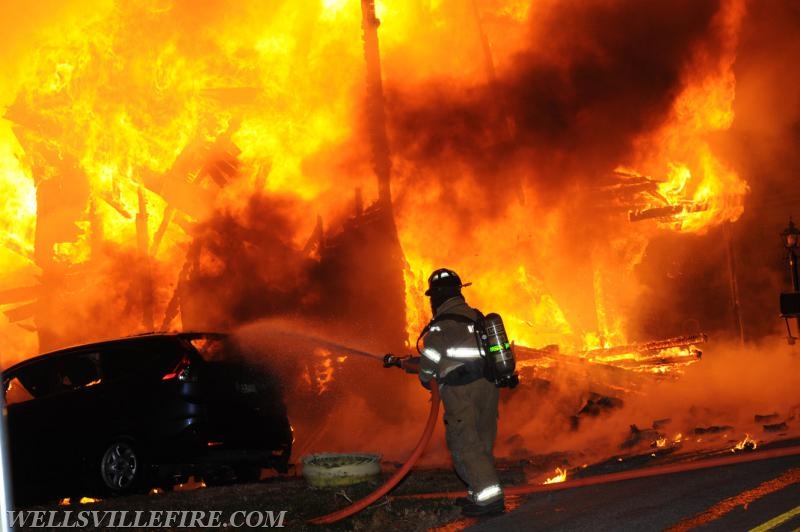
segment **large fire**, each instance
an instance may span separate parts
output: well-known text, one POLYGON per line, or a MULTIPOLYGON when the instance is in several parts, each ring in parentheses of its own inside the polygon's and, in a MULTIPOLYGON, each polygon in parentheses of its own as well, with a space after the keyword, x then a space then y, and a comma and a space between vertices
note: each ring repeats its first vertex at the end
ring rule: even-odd
MULTIPOLYGON (((92 290, 80 289, 78 308, 117 301, 131 288, 107 270, 106 260, 152 261, 151 311, 158 317, 168 308, 170 286, 178 278, 192 235, 191 226, 222 210, 239 212, 255 192, 282 198, 291 206, 288 242, 300 248, 318 219, 333 221, 349 208, 354 188, 364 189, 367 200, 377 194, 363 127, 364 58, 362 48, 362 6, 354 0, 260 4, 215 2, 198 9, 194 3, 152 0, 123 4, 99 2, 83 16, 44 20, 15 55, 17 76, 5 89, 7 110, 2 157, 6 203, 2 218, 5 246, 3 265, 9 289, 59 266, 91 265, 92 290), (66 230, 46 249, 37 249, 36 232, 66 230)), ((732 72, 743 2, 723 2, 707 19, 713 38, 687 44, 674 71, 677 94, 658 111, 661 117, 622 140, 617 163, 651 176, 658 190, 639 206, 674 208, 657 222, 633 227, 624 219, 586 212, 605 227, 606 239, 590 235, 582 244, 590 284, 578 300, 569 287, 584 274, 569 267, 563 253, 575 215, 595 176, 611 176, 612 167, 558 168, 565 191, 559 197, 540 192, 537 181, 554 179, 521 150, 511 151, 520 124, 512 103, 495 105, 472 132, 483 149, 510 150, 488 168, 460 155, 449 140, 432 138, 441 118, 424 100, 427 94, 460 98, 469 91, 507 101, 504 85, 522 70, 519 63, 531 44, 548 42, 546 22, 558 12, 553 2, 377 2, 390 133, 397 138, 392 174, 399 239, 408 265, 406 276, 408 338, 412 341, 428 314, 419 291, 429 270, 450 263, 475 283, 474 303, 486 307, 501 305, 512 337, 524 345, 562 344, 575 351, 627 342, 625 310, 636 287, 618 287, 638 261, 652 233, 662 228, 698 232, 739 218, 748 185, 715 154, 705 136, 731 126, 735 81, 732 72), (413 147, 398 128, 418 127, 422 139, 413 147), (451 27, 468 28, 456 42, 443 47, 451 27), (393 119, 393 103, 414 108, 409 115, 393 119), (502 113, 495 138, 485 138, 496 113, 502 113), (508 189, 486 197, 488 182, 508 189)), ((562 38, 538 49, 537 67, 562 75, 570 74, 562 38)), ((36 349, 34 326, 22 318, 3 328, 30 352, 36 349)), ((147 318, 120 322, 119 333, 156 326, 162 320, 147 318)), ((576 42, 588 54, 608 53, 600 42, 576 42)), ((213 271, 215 257, 209 255, 201 266, 213 271)), ((605 11, 601 1, 587 9, 605 11)), ((35 289, 20 299, 37 297, 35 289)))
MULTIPOLYGON (((4 2, 5 40, 0 131, 0 227, 2 365, 66 344, 157 329, 231 328, 262 317, 310 315, 329 331, 348 321, 347 333, 366 349, 398 349, 370 320, 381 322, 394 288, 379 284, 385 271, 398 272, 401 315, 393 324, 409 352, 430 314, 423 292, 428 274, 437 267, 451 267, 474 285, 464 291, 470 304, 502 315, 511 338, 550 365, 553 354, 663 374, 699 358, 705 327, 693 314, 680 328, 654 327, 662 314, 680 314, 677 294, 663 292, 644 266, 663 238, 697 238, 726 231, 742 217, 751 186, 720 139, 736 124, 736 65, 740 36, 748 16, 744 0, 661 1, 642 3, 629 0, 392 0, 193 1, 181 0, 76 0, 69 2, 4 2), (401 251, 361 255, 374 236, 363 229, 375 220, 401 251), (361 290, 369 296, 369 306, 351 295, 361 290), (641 303, 661 305, 655 317, 641 303)), ((326 350, 313 353, 303 376, 326 391, 343 355, 326 350)), ((662 279, 684 275, 665 259, 662 279)))

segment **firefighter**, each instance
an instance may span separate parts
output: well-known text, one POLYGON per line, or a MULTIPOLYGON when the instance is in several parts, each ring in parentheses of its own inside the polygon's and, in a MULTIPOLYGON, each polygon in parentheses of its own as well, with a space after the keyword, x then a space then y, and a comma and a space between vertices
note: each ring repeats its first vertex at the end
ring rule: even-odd
POLYGON ((504 493, 495 469, 493 451, 497 430, 499 390, 495 383, 485 378, 485 357, 475 333, 476 321, 481 314, 467 304, 460 290, 465 286, 456 272, 448 269, 438 269, 429 276, 426 294, 430 299, 433 319, 421 336, 422 344, 419 366, 419 378, 423 386, 429 389, 431 379, 437 379, 444 408, 444 419, 447 445, 452 457, 456 473, 468 487, 468 497, 457 500, 465 517, 504 513, 504 493))

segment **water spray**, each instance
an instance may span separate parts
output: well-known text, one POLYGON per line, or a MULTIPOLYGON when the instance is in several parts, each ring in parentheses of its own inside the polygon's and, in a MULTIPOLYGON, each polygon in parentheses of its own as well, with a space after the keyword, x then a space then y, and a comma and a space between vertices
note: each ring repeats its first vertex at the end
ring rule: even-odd
POLYGON ((299 328, 306 329, 311 325, 300 322, 293 325, 282 320, 265 320, 241 329, 238 333, 248 337, 248 332, 254 329, 253 325, 257 325, 256 330, 262 330, 261 327, 268 330, 273 340, 276 337, 281 336, 291 340, 295 343, 298 341, 344 353, 351 355, 364 357, 379 361, 383 361, 383 355, 378 355, 364 350, 349 346, 305 332, 301 332, 294 329, 299 328))
POLYGON ((330 349, 344 352, 352 355, 365 357, 380 361, 383 361, 384 357, 365 351, 327 340, 311 335, 295 333, 289 333, 297 336, 301 336, 310 341, 330 349))

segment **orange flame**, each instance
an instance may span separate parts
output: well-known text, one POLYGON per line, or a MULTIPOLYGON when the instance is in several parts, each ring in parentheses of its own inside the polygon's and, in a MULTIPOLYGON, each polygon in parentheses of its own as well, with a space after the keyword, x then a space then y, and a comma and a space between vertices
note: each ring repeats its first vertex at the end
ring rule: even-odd
POLYGON ((555 475, 546 479, 542 484, 549 484, 558 483, 566 481, 567 477, 567 470, 559 467, 555 471, 555 475))
MULTIPOLYGON (((236 212, 255 190, 298 201, 290 238, 300 248, 315 224, 315 214, 332 221, 347 210, 352 188, 363 186, 366 198, 378 197, 360 123, 364 68, 358 1, 281 2, 267 9, 259 2, 206 6, 162 0, 143 0, 123 4, 98 2, 90 19, 66 15, 20 46, 15 85, 6 96, 9 119, 0 133, 0 191, 7 200, 0 210, 3 243, 0 261, 9 287, 36 284, 41 266, 35 262, 37 223, 56 216, 37 203, 36 191, 55 176, 69 174, 76 236, 53 245, 52 260, 62 266, 88 266, 112 251, 146 255, 158 272, 154 306, 165 314, 191 239, 189 228, 220 208, 236 212), (236 147, 237 177, 221 187, 212 170, 190 157, 195 152, 221 160, 236 147), (187 203, 178 213, 171 206, 177 196, 187 203), (196 197, 181 192, 189 186, 196 197)), ((747 184, 714 150, 707 137, 732 125, 735 84, 732 70, 744 1, 725 1, 714 21, 725 37, 720 52, 699 47, 681 73, 680 91, 665 122, 638 137, 619 163, 663 178, 657 189, 668 205, 688 207, 652 226, 615 220, 593 241, 571 233, 570 209, 579 193, 568 193, 554 204, 530 183, 548 177, 543 170, 511 164, 489 176, 458 162, 445 174, 396 153, 393 179, 399 237, 408 267, 405 272, 408 339, 411 344, 430 313, 422 293, 427 275, 436 267, 452 266, 476 287, 465 293, 473 305, 502 314, 511 339, 526 346, 559 345, 568 353, 628 343, 627 313, 638 289, 626 281, 656 230, 669 229, 698 233, 741 216, 747 184), (520 185, 490 206, 476 195, 477 184, 509 172, 520 185), (431 208, 444 196, 459 212, 431 208)), ((516 56, 532 39, 543 38, 551 29, 537 25, 533 13, 542 6, 522 0, 493 0, 465 10, 439 2, 377 3, 385 78, 394 92, 411 86, 421 99, 431 83, 445 80, 465 92, 491 85, 492 78, 512 70, 516 56), (472 31, 456 52, 450 48, 452 29, 467 27, 472 31), (429 28, 449 28, 448 38, 436 42, 429 28), (483 54, 480 33, 491 43, 483 54)), ((14 352, 35 352, 34 322, 0 323, 14 352)), ((93 309, 121 290, 99 270, 96 293, 84 306, 93 309)), ((202 267, 215 271, 214 257, 202 257, 202 267)), ((509 116, 503 135, 512 136, 516 126, 509 116)), ((324 368, 314 377, 324 384, 331 374, 324 368)), ((119 334, 136 327, 125 321, 119 334)))
POLYGON ((757 441, 750 436, 750 434, 746 434, 745 438, 741 441, 736 444, 731 451, 733 452, 745 450, 745 449, 750 450, 755 450, 757 447, 757 441))

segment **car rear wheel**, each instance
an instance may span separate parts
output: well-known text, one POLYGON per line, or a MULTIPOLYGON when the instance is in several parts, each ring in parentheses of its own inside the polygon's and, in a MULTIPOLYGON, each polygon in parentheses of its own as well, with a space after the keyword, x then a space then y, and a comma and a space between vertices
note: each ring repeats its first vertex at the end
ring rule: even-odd
POLYGON ((108 445, 102 455, 100 463, 101 480, 106 491, 112 494, 120 494, 131 493, 141 486, 145 469, 142 457, 132 442, 125 440, 116 440, 108 445))

